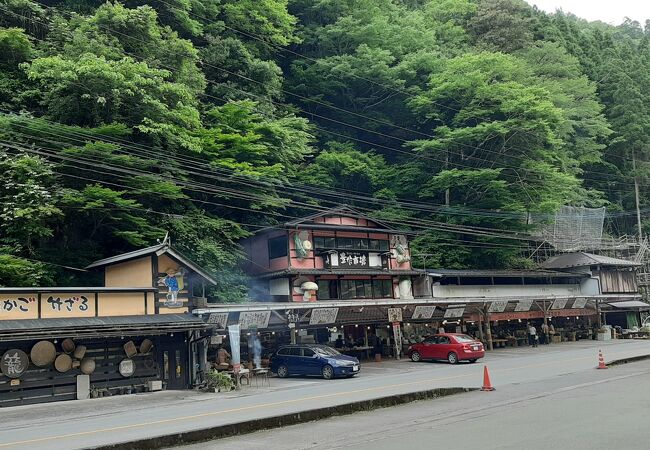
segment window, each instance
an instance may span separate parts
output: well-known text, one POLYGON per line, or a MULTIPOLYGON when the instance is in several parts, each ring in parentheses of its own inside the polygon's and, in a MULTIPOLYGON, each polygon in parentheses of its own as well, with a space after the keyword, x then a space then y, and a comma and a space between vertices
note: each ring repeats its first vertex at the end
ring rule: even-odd
POLYGON ((290 354, 289 353, 289 349, 285 348, 282 348, 277 351, 277 355, 281 355, 281 356, 290 354))
POLYGON ((373 250, 384 251, 388 251, 389 249, 389 241, 387 240, 382 240, 373 239, 369 240, 369 249, 373 250))
POLYGON ((338 299, 338 284, 337 280, 317 280, 318 287, 319 287, 317 295, 318 299, 328 300, 331 299, 338 299))
POLYGON ((292 348, 287 348, 287 354, 291 356, 300 356, 301 354, 301 349, 298 347, 290 347, 292 348))
POLYGON ((318 237, 314 237, 314 247, 318 249, 332 249, 336 248, 336 239, 333 237, 320 237, 316 236, 318 237))
POLYGON ((315 353, 312 349, 308 348, 303 348, 303 356, 306 357, 311 357, 315 355, 315 353))
POLYGON ((431 336, 424 339, 423 343, 430 344, 434 344, 437 342, 437 338, 435 336, 431 336))
POLYGON ((373 291, 372 284, 371 280, 341 280, 341 299, 364 298, 373 298, 373 291))
POLYGON ((475 342, 475 339, 469 336, 465 335, 456 335, 455 338, 458 343, 470 343, 475 342))
POLYGON ((393 296, 392 281, 388 279, 384 280, 372 280, 373 290, 373 298, 392 298, 393 296))
POLYGON ((337 247, 341 249, 352 249, 353 247, 353 239, 351 238, 337 238, 337 247))
POLYGON ((270 259, 278 258, 287 256, 288 246, 288 240, 287 236, 282 236, 274 238, 268 240, 269 258, 270 259))
POLYGON ((449 337, 445 336, 438 336, 437 343, 440 344, 450 344, 450 340, 449 337))

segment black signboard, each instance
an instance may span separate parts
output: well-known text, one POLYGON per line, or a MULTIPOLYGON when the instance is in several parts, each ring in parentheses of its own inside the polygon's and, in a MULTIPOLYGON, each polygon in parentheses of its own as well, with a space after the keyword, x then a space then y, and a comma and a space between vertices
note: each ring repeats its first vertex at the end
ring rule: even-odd
POLYGON ((370 265, 369 260, 369 256, 367 252, 347 251, 341 251, 338 255, 338 266, 346 268, 368 268, 370 265))
POLYGON ((4 375, 10 378, 19 378, 25 372, 26 372, 29 366, 29 357, 25 352, 17 349, 12 349, 5 352, 0 360, 0 369, 4 375))

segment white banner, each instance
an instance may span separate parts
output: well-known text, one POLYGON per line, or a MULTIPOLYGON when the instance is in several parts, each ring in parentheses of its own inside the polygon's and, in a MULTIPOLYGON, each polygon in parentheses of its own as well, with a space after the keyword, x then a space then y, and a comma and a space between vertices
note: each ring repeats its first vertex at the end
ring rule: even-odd
POLYGON ((565 308, 568 301, 568 299, 563 299, 557 298, 559 299, 555 299, 551 307, 552 310, 556 310, 563 309, 565 308))
POLYGON ((435 310, 436 306, 416 306, 415 308, 411 319, 431 319, 435 310))
POLYGON ((271 311, 259 311, 257 312, 241 312, 239 318, 239 322, 242 330, 247 330, 252 328, 256 328, 260 329, 267 328, 270 317, 271 311))
POLYGON ((402 309, 400 308, 388 308, 388 321, 391 322, 401 322, 403 319, 402 313, 402 309))
POLYGON ((231 358, 231 363, 233 366, 233 372, 238 373, 240 369, 241 360, 240 349, 240 324, 235 324, 228 326, 229 338, 230 338, 231 358))
POLYGON ((580 309, 585 308, 587 303, 587 299, 585 298, 576 298, 573 303, 573 304, 572 308, 576 309, 580 309))
POLYGON ((515 311, 517 312, 521 312, 528 311, 532 308, 533 300, 520 300, 515 307, 515 311))
POLYGON ((490 305, 488 311, 491 312, 504 312, 508 303, 507 301, 492 301, 490 305))
POLYGON ((207 323, 211 325, 215 325, 215 329, 225 329, 227 325, 229 313, 211 313, 208 318, 207 323))
POLYGON ((309 323, 311 325, 317 325, 330 324, 335 323, 338 314, 339 308, 322 308, 312 310, 309 323))
POLYGON ((463 307, 460 308, 457 307, 453 308, 449 308, 445 311, 444 316, 444 318, 462 318, 464 313, 465 308, 463 307))

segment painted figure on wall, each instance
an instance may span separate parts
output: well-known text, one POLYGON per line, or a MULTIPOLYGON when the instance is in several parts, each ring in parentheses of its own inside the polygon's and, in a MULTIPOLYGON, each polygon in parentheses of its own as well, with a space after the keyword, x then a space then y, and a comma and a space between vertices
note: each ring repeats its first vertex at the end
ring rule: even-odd
POLYGON ((170 308, 182 306, 182 301, 178 301, 178 293, 183 287, 183 278, 182 271, 177 268, 168 268, 165 272, 167 275, 160 280, 161 284, 167 287, 168 291, 166 297, 165 306, 170 308))

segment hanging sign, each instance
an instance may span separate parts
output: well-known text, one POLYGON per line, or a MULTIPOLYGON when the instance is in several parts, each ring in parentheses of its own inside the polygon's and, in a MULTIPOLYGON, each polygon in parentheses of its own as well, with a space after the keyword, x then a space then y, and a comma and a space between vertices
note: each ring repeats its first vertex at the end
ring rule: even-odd
POLYGON ((436 306, 416 306, 415 308, 411 319, 413 320, 418 319, 431 319, 435 310, 436 306))
POLYGON ((229 325, 228 328, 230 342, 231 354, 231 363, 233 367, 233 371, 236 373, 239 373, 241 366, 240 343, 240 324, 235 324, 233 325, 229 325))
POLYGON ((402 313, 402 309, 400 308, 388 308, 388 321, 391 322, 401 322, 403 319, 402 313))
POLYGON ((207 319, 207 323, 215 326, 216 329, 225 329, 227 325, 229 313, 211 313, 207 319))
POLYGON ((24 351, 16 349, 12 349, 5 352, 0 360, 0 369, 5 376, 12 379, 19 378, 25 372, 26 372, 29 366, 29 357, 24 351))
POLYGON ((124 377, 130 377, 134 374, 135 370, 135 364, 133 360, 128 358, 126 358, 121 361, 118 369, 120 374, 124 377))
POLYGON ((400 324, 399 322, 394 322, 393 324, 393 328, 395 347, 397 358, 398 359, 400 358, 402 351, 402 333, 401 329, 400 324))
POLYGON ((516 304, 515 309, 516 312, 521 312, 528 311, 530 310, 532 306, 533 300, 521 300, 516 304))
POLYGON ((312 310, 309 323, 311 325, 315 325, 330 324, 335 322, 338 314, 338 308, 324 308, 320 309, 316 309, 312 310))
POLYGON ((581 309, 585 308, 587 303, 587 299, 585 298, 576 298, 573 303, 572 309, 581 309))
POLYGON ((488 312, 504 312, 507 306, 508 301, 492 301, 488 309, 488 312))
POLYGON ((369 256, 367 252, 345 251, 341 251, 338 256, 338 266, 345 268, 365 268, 369 267, 369 256))
POLYGON ((241 312, 239 318, 239 323, 242 330, 246 330, 254 328, 262 329, 268 327, 271 311, 258 311, 256 312, 241 312))
POLYGON ((444 318, 461 318, 463 317, 465 308, 463 307, 457 307, 453 308, 447 308, 444 314, 444 318))
POLYGON ((559 299, 555 299, 551 307, 552 310, 556 310, 563 309, 565 308, 568 301, 568 299, 563 299, 557 298, 559 299))

